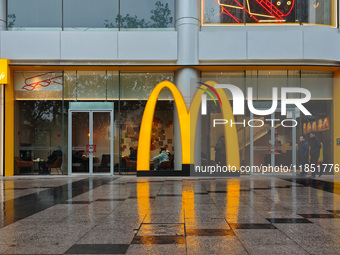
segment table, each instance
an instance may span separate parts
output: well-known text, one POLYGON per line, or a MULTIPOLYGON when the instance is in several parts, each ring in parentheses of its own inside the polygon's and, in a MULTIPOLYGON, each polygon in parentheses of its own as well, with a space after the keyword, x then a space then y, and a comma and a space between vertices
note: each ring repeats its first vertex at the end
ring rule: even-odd
POLYGON ((35 166, 37 162, 38 164, 38 173, 41 174, 41 164, 40 163, 48 161, 44 159, 35 159, 37 160, 32 160, 34 163, 33 173, 32 173, 33 175, 36 168, 35 166))

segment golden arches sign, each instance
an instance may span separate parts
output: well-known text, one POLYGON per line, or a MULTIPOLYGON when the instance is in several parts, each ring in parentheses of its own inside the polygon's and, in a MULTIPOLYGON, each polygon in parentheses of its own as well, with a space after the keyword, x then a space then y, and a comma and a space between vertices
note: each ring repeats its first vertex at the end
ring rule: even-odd
MULTIPOLYGON (((144 112, 141 125, 138 145, 137 164, 137 171, 150 170, 150 151, 152 126, 156 104, 161 91, 166 88, 170 90, 174 98, 179 118, 180 131, 181 135, 182 157, 182 164, 194 164, 194 152, 196 125, 198 115, 201 102, 201 97, 204 92, 205 91, 198 89, 192 101, 189 111, 188 111, 182 95, 174 84, 168 81, 163 81, 156 86, 151 93, 147 102, 144 112)), ((224 125, 224 131, 227 165, 234 166, 238 169, 240 169, 240 164, 238 138, 236 126, 224 125)), ((223 89, 216 89, 223 103, 221 106, 224 119, 230 119, 235 122, 231 107, 227 96, 223 89)), ((213 87, 215 86, 215 82, 210 81, 205 83, 213 87)), ((203 85, 199 86, 204 89, 208 88, 203 85)))
POLYGON ((7 59, 0 59, 0 84, 8 84, 9 82, 9 65, 10 61, 7 59))

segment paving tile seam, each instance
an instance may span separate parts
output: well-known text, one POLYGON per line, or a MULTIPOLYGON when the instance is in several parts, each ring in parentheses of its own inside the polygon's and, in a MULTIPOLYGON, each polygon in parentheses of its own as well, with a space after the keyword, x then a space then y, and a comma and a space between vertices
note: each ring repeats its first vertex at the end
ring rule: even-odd
MULTIPOLYGON (((2 222, 0 222, 0 229, 13 223, 18 221, 19 220, 24 219, 35 214, 52 207, 60 203, 59 201, 49 201, 49 203, 42 205, 41 209, 39 209, 35 210, 33 214, 32 212, 31 214, 27 212, 27 206, 24 206, 30 204, 31 206, 32 202, 30 201, 25 201, 25 203, 19 203, 19 204, 18 208, 13 208, 13 210, 22 212, 23 216, 17 217, 13 220, 9 222, 8 221, 2 222), (24 210, 19 210, 22 206, 24 210)), ((69 185, 77 185, 82 182, 86 182, 91 180, 93 182, 104 180, 104 178, 98 178, 88 179, 84 179, 76 180, 72 182, 68 182, 59 186, 55 187, 54 190, 62 190, 63 186, 68 188, 69 185)), ((28 198, 36 196, 39 193, 35 193, 27 195, 17 198, 15 198, 12 200, 8 200, 4 202, 2 202, 1 208, 5 208, 3 204, 9 203, 13 203, 14 205, 16 200, 17 201, 29 200, 28 198)), ((87 191, 86 189, 78 195, 75 195, 72 197, 77 196, 83 194, 91 190, 89 185, 89 189, 87 191)), ((36 203, 40 203, 45 200, 43 200, 38 196, 36 200, 36 203)), ((113 177, 113 178, 117 179, 121 177, 113 177)), ((48 190, 44 190, 43 192, 48 192, 48 190)), ((91 188, 95 190, 96 187, 91 188)))
MULTIPOLYGON (((239 237, 234 233, 238 241, 246 252, 248 253, 246 254, 250 254, 249 252, 241 241, 239 237)), ((230 229, 232 229, 230 225, 224 215, 223 216, 223 217, 226 223, 230 229)), ((210 193, 209 192, 209 196, 210 198, 213 202, 218 209, 218 207, 216 203, 213 199, 210 193)), ((205 184, 201 184, 204 189, 208 192, 207 188, 205 188, 207 187, 203 185, 205 184)))
MULTIPOLYGON (((326 216, 326 218, 321 217, 317 217, 317 215, 321 215, 325 213, 317 213, 316 212, 315 217, 308 218, 307 216, 307 219, 318 219, 323 220, 321 219, 329 220, 333 220, 339 217, 336 217, 326 216)), ((143 223, 145 220, 145 218, 150 211, 151 206, 154 205, 155 201, 151 200, 149 205, 148 210, 143 219, 141 224, 139 226, 140 229, 142 223, 143 224, 155 224, 153 223, 143 223)), ((215 193, 209 193, 209 200, 213 203, 211 204, 215 204, 216 208, 220 208, 221 206, 222 205, 217 206, 217 204, 213 197, 215 193)), ((299 247, 308 253, 307 250, 309 250, 310 251, 307 246, 303 246, 297 242, 293 242, 299 247)), ((187 222, 185 215, 186 214, 185 210, 183 211, 184 215, 184 227, 187 222)), ((324 206, 318 207, 316 204, 317 208, 329 209, 332 208, 332 207, 326 207, 324 206)), ((222 217, 224 221, 225 221, 227 225, 230 225, 228 221, 225 217, 222 217)), ((322 224, 317 223, 313 222, 313 225, 317 225, 322 227, 322 224)), ((292 238, 294 237, 289 237, 287 232, 287 234, 285 234, 289 239, 294 241, 292 238)), ((203 195, 198 193, 203 193, 201 192, 194 192, 195 195, 203 195)), ((263 194, 262 195, 261 192, 257 194, 260 197, 264 197, 263 194)), ((254 211, 255 212, 259 211, 260 210, 259 208, 255 208, 254 211)), ((199 189, 200 186, 195 184, 195 188, 199 189)), ((186 204, 183 200, 182 204, 186 205, 190 204, 190 202, 186 204)), ((115 207, 109 214, 118 208, 115 207)), ((279 229, 277 229, 281 232, 285 233, 285 232, 279 229)), ((87 232, 88 234, 96 225, 94 227, 87 232)), ((155 198, 160 197, 158 194, 155 197, 155 198)), ((286 223, 277 223, 280 225, 284 224, 286 223)), ((219 209, 220 212, 224 211, 222 210, 224 209, 219 209)), ((248 254, 250 252, 245 249, 245 250, 248 254)), ((307 215, 309 214, 305 214, 301 213, 301 215, 307 215)), ((185 245, 186 249, 187 247, 187 241, 185 245)), ((334 215, 330 213, 326 215, 334 215)), ((160 189, 157 191, 159 192, 162 190, 160 189)), ((186 227, 185 226, 184 231, 186 231, 186 227)), ((201 182, 200 184, 201 186, 203 185, 204 186, 201 182)), ((242 243, 243 245, 243 243, 239 241, 241 245, 242 243)), ((266 218, 262 216, 260 216, 263 218, 266 218)), ((282 207, 285 208, 289 208, 287 207, 282 207)), ((194 209, 197 210, 201 210, 199 209, 194 209)), ((309 186, 306 188, 310 188, 309 186)), ((272 231, 276 231, 278 230, 274 230, 272 231)), ((306 217, 301 216, 304 218, 306 217)), ((336 208, 337 207, 333 207, 334 208, 336 208)), ((255 192, 257 191, 252 191, 255 192)), ((289 218, 292 219, 294 218, 289 218)), ((82 237, 79 239, 80 240, 82 237)), ((242 244, 243 247, 244 249, 244 247, 242 244)))
MULTIPOLYGON (((145 214, 137 230, 136 229, 135 237, 136 237, 138 232, 140 229, 146 218, 149 213, 149 208, 146 214, 145 214)), ((163 185, 164 187, 164 181, 163 183, 159 188, 158 192, 156 196, 157 196, 162 189, 163 185)), ((150 205, 150 208, 154 202, 155 204, 155 200, 153 200, 150 205)))

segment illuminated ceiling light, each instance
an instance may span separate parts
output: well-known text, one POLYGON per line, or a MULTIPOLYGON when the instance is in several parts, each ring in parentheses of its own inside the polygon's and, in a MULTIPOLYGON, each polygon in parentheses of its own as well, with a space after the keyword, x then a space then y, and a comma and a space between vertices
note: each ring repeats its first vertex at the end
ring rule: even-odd
POLYGON ((287 1, 287 5, 291 5, 291 1, 287 1))
POLYGON ((278 1, 277 4, 279 7, 281 5, 281 1, 278 1))

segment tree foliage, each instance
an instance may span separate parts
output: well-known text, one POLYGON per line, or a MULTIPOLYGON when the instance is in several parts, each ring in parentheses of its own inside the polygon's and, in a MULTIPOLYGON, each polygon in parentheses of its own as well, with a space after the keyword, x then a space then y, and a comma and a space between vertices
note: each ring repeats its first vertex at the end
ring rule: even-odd
POLYGON ((165 28, 169 26, 169 25, 173 23, 173 19, 171 10, 169 8, 169 3, 163 3, 160 1, 155 2, 155 8, 150 11, 151 14, 150 19, 152 20, 147 22, 144 18, 140 18, 136 15, 125 14, 125 16, 119 15, 115 18, 115 23, 113 23, 108 20, 103 21, 106 28, 113 28, 118 27, 118 24, 120 24, 120 28, 165 28))

